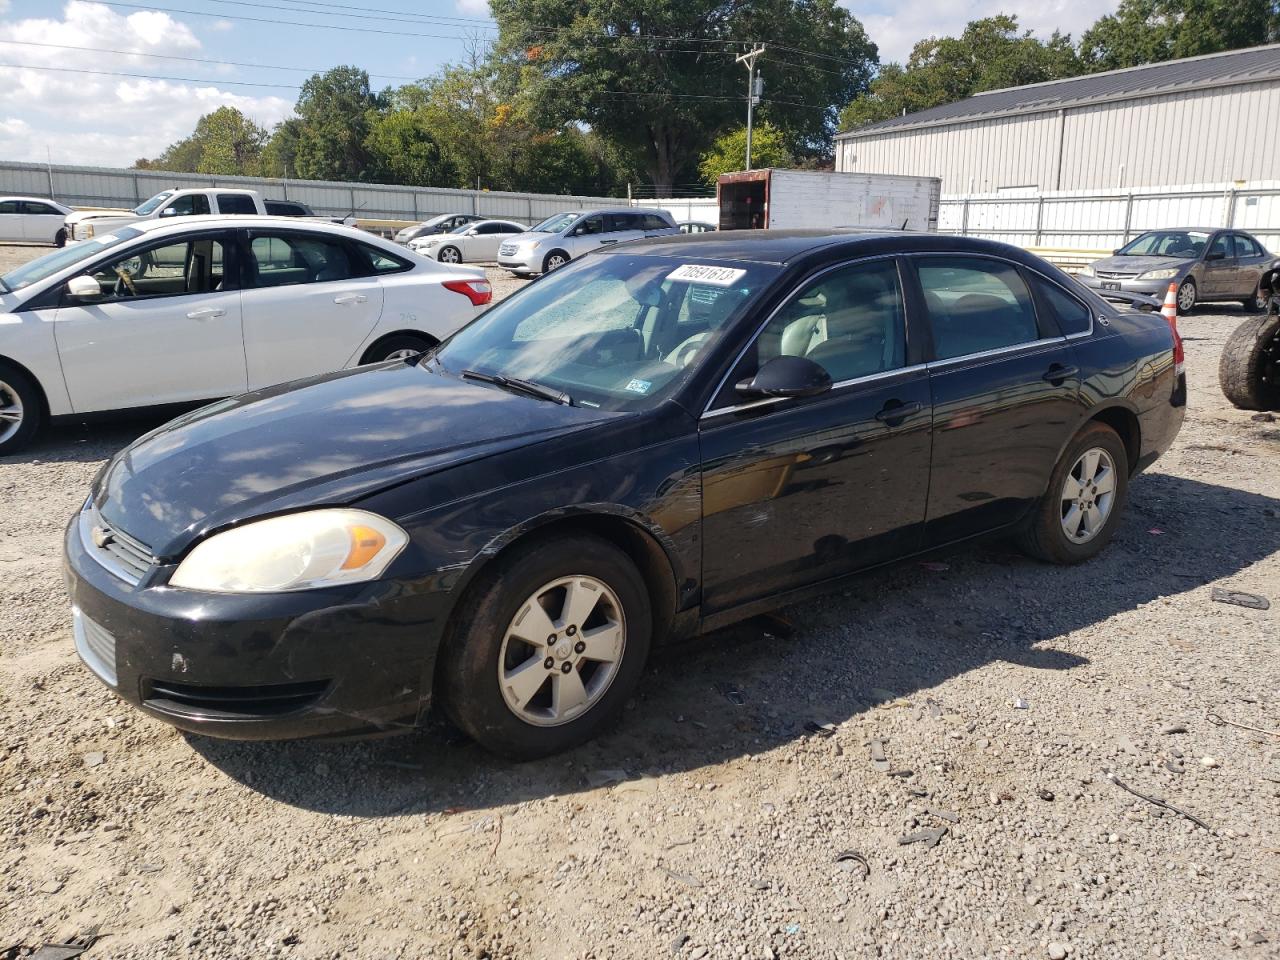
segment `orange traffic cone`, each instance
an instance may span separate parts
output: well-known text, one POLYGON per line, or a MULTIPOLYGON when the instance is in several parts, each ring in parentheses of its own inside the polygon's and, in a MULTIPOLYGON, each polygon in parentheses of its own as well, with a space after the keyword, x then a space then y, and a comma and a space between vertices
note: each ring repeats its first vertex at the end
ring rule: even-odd
POLYGON ((1168 323, 1173 334, 1174 346, 1175 375, 1182 375, 1184 368, 1184 349, 1177 325, 1177 290, 1179 285, 1175 282, 1170 282, 1162 308, 1161 313, 1168 323))

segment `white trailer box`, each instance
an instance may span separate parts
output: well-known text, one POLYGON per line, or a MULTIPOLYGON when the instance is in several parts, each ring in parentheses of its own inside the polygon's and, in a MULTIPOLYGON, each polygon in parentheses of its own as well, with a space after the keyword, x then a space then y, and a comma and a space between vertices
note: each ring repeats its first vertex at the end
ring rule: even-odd
POLYGON ((941 178, 800 170, 762 169, 720 175, 717 183, 720 230, 763 228, 775 229, 848 227, 924 231, 937 231, 941 186, 941 178))

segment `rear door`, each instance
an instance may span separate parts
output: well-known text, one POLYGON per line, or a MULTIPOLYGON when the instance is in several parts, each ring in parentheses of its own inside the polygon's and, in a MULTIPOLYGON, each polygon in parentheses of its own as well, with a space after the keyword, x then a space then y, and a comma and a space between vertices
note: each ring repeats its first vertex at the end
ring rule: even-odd
POLYGON ((1022 272, 1015 264, 996 258, 956 254, 933 254, 910 257, 933 343, 928 367, 933 401, 933 455, 925 543, 932 547, 1014 523, 1043 494, 1061 448, 1077 420, 1080 377, 1073 350, 1046 310, 1038 312, 1022 272))
POLYGON ((1200 299, 1211 299, 1233 295, 1237 282, 1236 278, 1237 270, 1235 252, 1231 234, 1227 232, 1218 232, 1210 242, 1203 263, 1203 281, 1199 286, 1200 299))
POLYGON ((316 232, 284 230, 249 230, 247 268, 243 297, 245 358, 250 389, 340 369, 377 324, 382 308, 383 290, 357 251, 342 237, 316 232))
POLYGON ((1246 234, 1233 234, 1234 249, 1236 257, 1236 293, 1241 299, 1251 297, 1258 291, 1259 282, 1270 261, 1259 244, 1246 234))
POLYGON ((212 231, 140 246, 90 269, 103 294, 92 302, 62 300, 55 315, 54 334, 73 408, 77 413, 219 398, 244 392, 246 384, 240 301, 236 277, 235 236, 229 231, 212 231))
POLYGON ((25 231, 22 201, 12 200, 0 201, 0 240, 9 241, 21 241, 25 239, 25 231))
POLYGON ((496 223, 484 223, 477 226, 475 236, 468 238, 468 260, 495 261, 501 240, 512 235, 517 232, 510 224, 496 223))
POLYGON ((24 237, 29 241, 43 243, 53 243, 58 232, 64 225, 65 215, 52 205, 38 201, 22 201, 24 237))

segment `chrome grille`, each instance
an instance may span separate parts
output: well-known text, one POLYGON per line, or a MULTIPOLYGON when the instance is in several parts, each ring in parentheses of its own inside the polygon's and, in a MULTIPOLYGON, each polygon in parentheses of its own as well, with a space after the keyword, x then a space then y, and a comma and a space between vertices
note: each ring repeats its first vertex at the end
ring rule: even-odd
POLYGON ((1136 274, 1128 273, 1105 272, 1095 270, 1095 276, 1104 279, 1118 279, 1122 280, 1135 278, 1136 274))
POLYGON ((517 248, 516 244, 512 243, 502 243, 499 248, 499 254, 503 256, 510 256, 515 255, 517 248))
POLYGON ((91 503, 86 505, 80 516, 80 530, 82 543, 87 552, 107 569, 130 584, 136 585, 154 562, 150 548, 103 519, 95 507, 91 503))
POLYGON ((77 651, 81 657, 94 673, 111 686, 117 686, 116 660, 116 643, 112 634, 95 621, 85 615, 77 608, 73 608, 73 630, 77 651))

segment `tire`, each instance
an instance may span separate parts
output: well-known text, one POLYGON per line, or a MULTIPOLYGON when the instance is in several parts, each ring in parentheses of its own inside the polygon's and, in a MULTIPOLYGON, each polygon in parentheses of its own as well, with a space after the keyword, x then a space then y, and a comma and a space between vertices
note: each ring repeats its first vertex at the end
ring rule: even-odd
POLYGON ((1264 292, 1261 281, 1252 296, 1241 301, 1244 310, 1248 313, 1254 314, 1263 312, 1268 308, 1270 297, 1270 293, 1264 292))
POLYGON ((437 260, 442 263, 453 264, 461 264, 463 260, 460 250, 456 247, 451 245, 446 245, 439 250, 437 254, 437 260))
POLYGON ((38 433, 43 421, 44 408, 41 394, 35 383, 25 372, 7 363, 0 362, 0 456, 16 453, 29 444, 38 433))
POLYGON ((513 548, 494 570, 471 587, 451 620, 440 656, 436 688, 446 715, 475 741, 492 752, 514 760, 531 760, 565 750, 589 740, 616 720, 641 679, 652 638, 651 602, 639 570, 621 550, 604 540, 583 534, 546 539, 513 548), (610 611, 621 628, 621 643, 612 648, 619 657, 610 665, 578 656, 589 636, 610 626, 604 615, 610 611), (531 644, 515 638, 518 617, 527 623, 537 597, 549 598, 542 612, 543 629, 555 629, 556 642, 531 644), (579 625, 568 622, 567 601, 560 599, 563 585, 586 581, 603 586, 583 595, 592 615, 579 625), (520 696, 515 685, 500 682, 500 671, 512 672, 526 665, 533 669, 524 713, 508 701, 520 696), (559 679, 573 673, 586 705, 558 716, 555 695, 571 696, 571 687, 559 679))
MULTIPOLYGON (((1024 552, 1037 559, 1056 564, 1076 564, 1092 558, 1104 548, 1113 535, 1126 501, 1129 466, 1125 445, 1117 433, 1105 424, 1091 422, 1084 427, 1068 446, 1054 469, 1047 492, 1034 509, 1018 536, 1018 544, 1024 552), (1078 469, 1087 453, 1102 452, 1097 462, 1111 470, 1111 498, 1100 513, 1100 524, 1090 533, 1081 525, 1077 531, 1088 536, 1083 541, 1070 538, 1066 529, 1070 514, 1067 484, 1068 478, 1076 479, 1078 469)), ((1101 508, 1104 503, 1102 491, 1091 495, 1087 484, 1081 495, 1101 508)), ((1095 480, 1103 475, 1100 469, 1095 480)))
POLYGON ((1234 407, 1245 410, 1280 410, 1280 316, 1270 314, 1251 318, 1240 324, 1228 338, 1220 358, 1219 375, 1221 390, 1234 407))
POLYGON ((1195 280, 1188 276, 1179 287, 1177 294, 1177 306, 1179 314, 1190 314, 1197 304, 1198 289, 1195 280))
POLYGON ((361 364, 371 364, 393 359, 405 359, 426 352, 436 346, 436 342, 425 336, 410 334, 397 334, 388 337, 372 345, 361 360, 361 364))
POLYGON ((59 229, 55 235, 54 244, 56 247, 61 248, 65 246, 67 238, 67 232, 64 227, 63 229, 59 229))
POLYGON ((543 273, 548 273, 560 268, 569 262, 570 258, 566 252, 561 250, 553 250, 544 258, 543 273))

